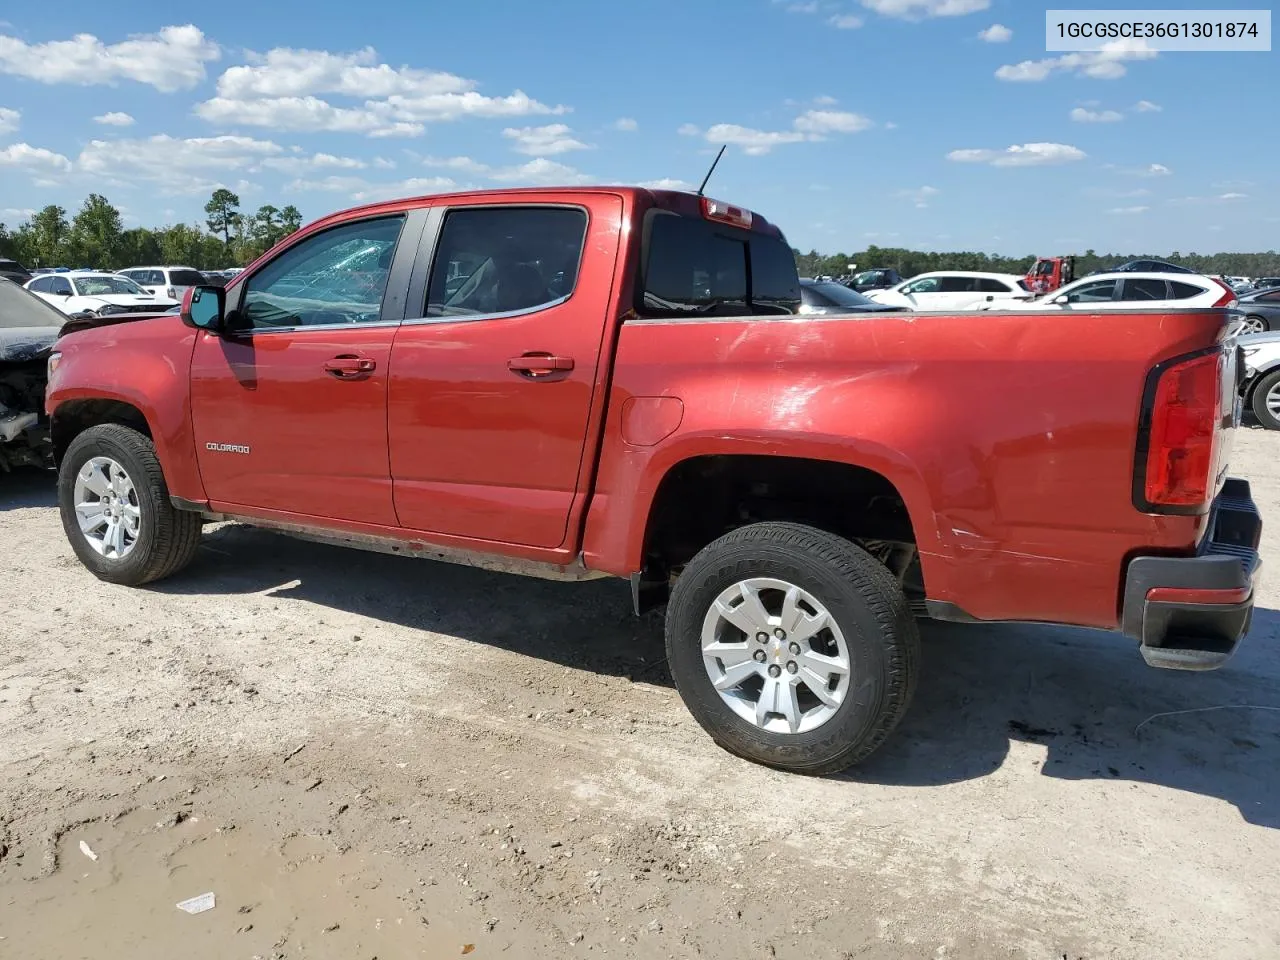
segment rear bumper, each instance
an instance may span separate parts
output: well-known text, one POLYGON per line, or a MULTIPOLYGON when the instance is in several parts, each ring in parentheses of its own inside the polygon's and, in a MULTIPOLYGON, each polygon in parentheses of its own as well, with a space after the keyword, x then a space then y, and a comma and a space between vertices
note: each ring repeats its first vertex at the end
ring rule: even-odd
POLYGON ((1195 557, 1140 557, 1131 561, 1126 574, 1121 624, 1122 631, 1140 642, 1140 652, 1150 666, 1185 670, 1211 670, 1221 666, 1233 654, 1250 627, 1254 603, 1254 586, 1261 565, 1258 550, 1262 521, 1246 481, 1234 478, 1227 480, 1210 513, 1208 530, 1195 557))

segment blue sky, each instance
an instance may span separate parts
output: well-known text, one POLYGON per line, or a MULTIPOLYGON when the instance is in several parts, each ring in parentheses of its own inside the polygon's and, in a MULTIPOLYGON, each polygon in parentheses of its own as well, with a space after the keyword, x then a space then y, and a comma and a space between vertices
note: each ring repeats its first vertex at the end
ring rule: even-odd
MULTIPOLYGON (((539 183, 698 183, 720 142, 731 143, 707 193, 752 207, 781 225, 794 245, 831 252, 879 245, 1018 253, 1248 251, 1280 248, 1280 137, 1273 131, 1280 72, 1275 53, 1045 53, 1044 5, 1018 0, 699 0, 420 3, 386 0, 350 3, 226 0, 190 19, 157 2, 63 0, 57 13, 0 21, 0 220, 12 225, 48 202, 74 210, 89 191, 101 192, 125 211, 127 225, 199 220, 212 187, 227 184, 246 206, 296 204, 308 219, 369 199, 479 187, 539 183)), ((1235 8, 1237 4, 1162 2, 1164 6, 1235 8)), ((1092 8, 1129 6, 1092 0, 1092 8)))

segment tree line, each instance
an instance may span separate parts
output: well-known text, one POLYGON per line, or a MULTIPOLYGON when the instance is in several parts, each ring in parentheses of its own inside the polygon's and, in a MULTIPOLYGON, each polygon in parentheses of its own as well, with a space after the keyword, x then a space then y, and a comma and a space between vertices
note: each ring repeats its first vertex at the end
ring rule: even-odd
MULTIPOLYGON (((239 196, 226 188, 218 188, 206 204, 204 225, 180 223, 156 228, 141 227, 124 229, 120 212, 103 196, 93 192, 70 220, 62 206, 48 205, 12 230, 0 222, 0 257, 15 259, 30 268, 55 266, 90 267, 112 270, 146 264, 182 264, 206 271, 246 265, 301 226, 303 217, 295 206, 262 205, 255 213, 242 213, 239 196)), ((853 253, 826 254, 793 250, 801 276, 843 276, 850 272, 849 264, 856 263, 858 271, 874 268, 895 268, 904 278, 935 270, 970 270, 1023 275, 1035 261, 1035 256, 1012 257, 976 252, 932 252, 875 246, 853 253)), ((1200 273, 1236 276, 1280 276, 1280 252, 1259 253, 1173 254, 1154 256, 1200 273)), ((1091 249, 1077 256, 1077 277, 1130 260, 1152 258, 1150 254, 1100 254, 1091 249)))
MULTIPOLYGON (((857 263, 857 272, 875 268, 895 268, 904 278, 939 270, 963 270, 1024 275, 1036 260, 1035 256, 1012 257, 973 252, 932 252, 894 248, 884 248, 872 245, 863 251, 847 254, 824 255, 815 250, 805 253, 793 248, 800 276, 844 276, 851 272, 849 264, 857 263)), ((1155 259, 1183 266, 1199 274, 1255 277, 1280 275, 1280 254, 1273 250, 1265 253, 1226 253, 1204 254, 1175 252, 1169 255, 1099 253, 1090 249, 1076 256, 1076 277, 1102 270, 1136 259, 1155 259)))
POLYGON ((139 265, 179 264, 206 271, 246 265, 302 225, 302 215, 295 206, 264 205, 252 214, 240 212, 240 198, 227 188, 215 190, 205 208, 205 225, 180 223, 156 228, 141 227, 124 229, 121 214, 104 196, 93 192, 69 220, 65 208, 51 203, 12 229, 0 222, 0 257, 16 260, 29 268, 60 266, 116 270, 139 265))

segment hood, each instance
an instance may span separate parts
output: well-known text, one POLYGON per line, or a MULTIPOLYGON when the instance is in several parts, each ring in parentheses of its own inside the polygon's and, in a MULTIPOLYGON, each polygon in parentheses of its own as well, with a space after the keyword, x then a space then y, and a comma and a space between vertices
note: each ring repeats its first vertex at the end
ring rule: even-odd
POLYGON ((51 350, 61 331, 58 327, 45 326, 41 327, 30 327, 0 328, 0 362, 21 362, 44 359, 51 350))
POLYGON ((70 318, 62 327, 59 336, 90 329, 124 323, 129 323, 174 316, 165 312, 168 305, 164 303, 155 304, 155 311, 135 312, 112 314, 100 317, 96 316, 77 316, 70 318))

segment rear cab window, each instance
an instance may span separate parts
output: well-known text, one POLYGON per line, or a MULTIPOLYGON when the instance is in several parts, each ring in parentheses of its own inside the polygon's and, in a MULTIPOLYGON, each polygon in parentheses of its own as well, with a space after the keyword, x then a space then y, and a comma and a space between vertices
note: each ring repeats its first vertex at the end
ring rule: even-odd
POLYGON ((657 208, 647 212, 645 221, 641 273, 636 310, 643 317, 774 315, 796 314, 801 301, 799 280, 792 251, 780 237, 657 208))

